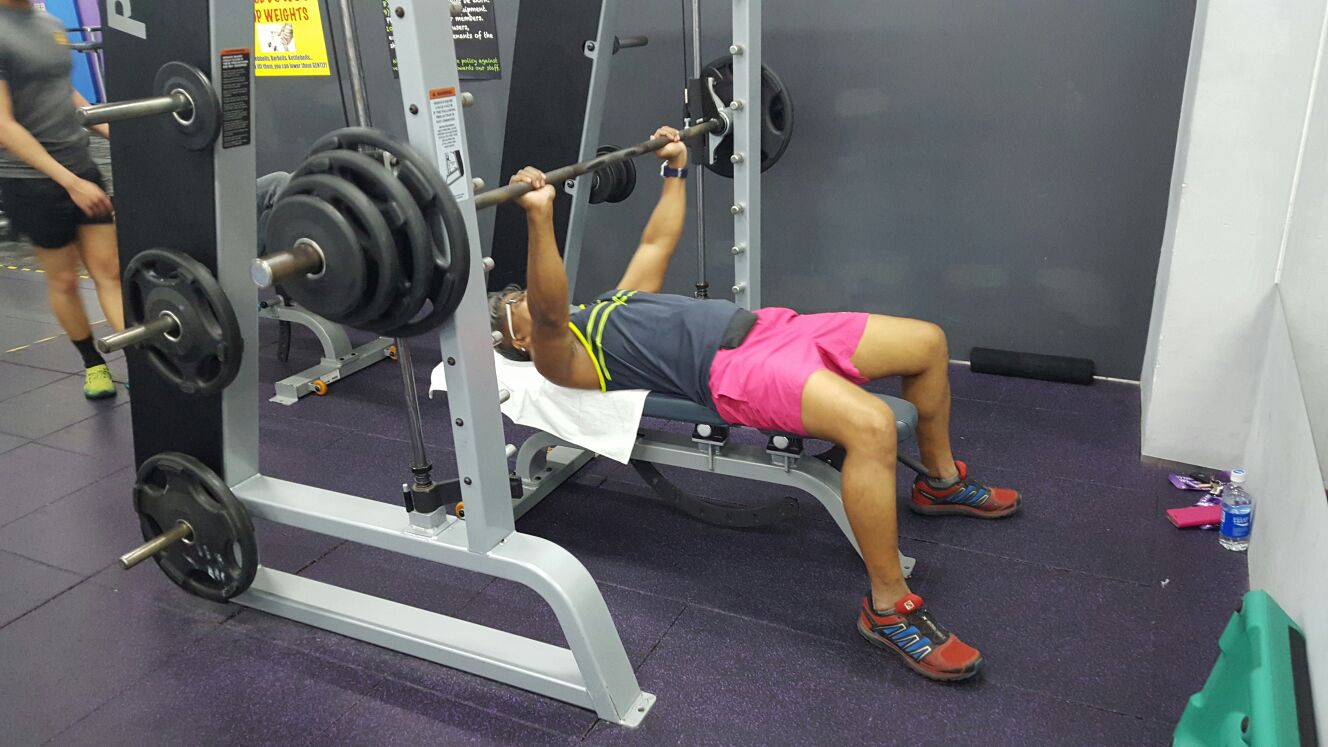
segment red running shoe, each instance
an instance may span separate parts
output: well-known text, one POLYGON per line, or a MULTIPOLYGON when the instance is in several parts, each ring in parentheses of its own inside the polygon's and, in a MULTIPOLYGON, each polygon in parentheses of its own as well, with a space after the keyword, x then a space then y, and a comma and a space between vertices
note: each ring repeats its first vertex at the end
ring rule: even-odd
POLYGON ((958 471, 957 483, 949 487, 941 489, 930 486, 924 477, 920 476, 914 481, 910 506, 914 512, 927 515, 961 515, 987 519, 1004 518, 1018 510, 1021 496, 1015 489, 988 487, 968 479, 966 463, 956 460, 958 471))
POLYGON ((858 629, 862 636, 877 647, 897 653, 908 667, 925 677, 939 681, 959 681, 977 675, 983 663, 981 654, 935 622, 919 596, 910 594, 897 602, 891 612, 884 613, 873 609, 870 592, 863 600, 858 622, 858 629))

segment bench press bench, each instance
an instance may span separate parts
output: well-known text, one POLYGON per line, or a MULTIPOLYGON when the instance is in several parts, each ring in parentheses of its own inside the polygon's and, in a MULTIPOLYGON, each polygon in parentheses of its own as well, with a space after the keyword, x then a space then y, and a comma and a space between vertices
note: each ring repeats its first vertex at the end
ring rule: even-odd
MULTIPOLYGON (((690 424, 694 427, 690 435, 643 427, 639 431, 630 464, 663 500, 697 519, 719 525, 735 527, 767 526, 796 516, 798 502, 787 497, 754 505, 739 505, 689 495, 664 477, 656 466, 666 466, 737 477, 796 488, 812 495, 827 510, 854 549, 860 553, 843 507, 840 471, 843 453, 839 446, 817 455, 803 455, 803 436, 768 431, 766 448, 750 444, 730 443, 730 430, 737 427, 725 421, 716 411, 682 399, 651 393, 646 399, 643 417, 690 424)), ((527 439, 517 452, 516 471, 522 489, 513 506, 516 517, 521 517, 590 461, 596 455, 541 430, 527 439)), ((893 410, 900 443, 914 438, 918 414, 910 402, 886 395, 875 395, 893 410)), ((910 575, 916 561, 900 553, 905 577, 910 575)), ((900 461, 915 471, 923 469, 914 459, 900 455, 900 461)))

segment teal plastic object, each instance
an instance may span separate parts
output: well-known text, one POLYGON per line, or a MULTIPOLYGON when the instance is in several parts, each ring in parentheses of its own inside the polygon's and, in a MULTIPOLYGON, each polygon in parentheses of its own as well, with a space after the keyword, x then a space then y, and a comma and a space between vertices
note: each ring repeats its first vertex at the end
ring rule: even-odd
POLYGON ((1174 747, 1314 747, 1318 745, 1303 632, 1265 591, 1250 591, 1243 599, 1241 610, 1234 614, 1219 641, 1221 654, 1201 692, 1192 695, 1173 735, 1174 747))

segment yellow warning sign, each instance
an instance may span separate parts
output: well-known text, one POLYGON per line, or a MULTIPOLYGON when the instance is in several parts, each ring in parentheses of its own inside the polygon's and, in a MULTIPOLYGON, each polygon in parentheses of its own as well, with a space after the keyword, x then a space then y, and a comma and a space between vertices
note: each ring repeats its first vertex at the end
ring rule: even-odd
POLYGON ((260 77, 291 76, 324 76, 331 75, 326 48, 325 33, 318 0, 254 0, 255 28, 255 76, 260 77))

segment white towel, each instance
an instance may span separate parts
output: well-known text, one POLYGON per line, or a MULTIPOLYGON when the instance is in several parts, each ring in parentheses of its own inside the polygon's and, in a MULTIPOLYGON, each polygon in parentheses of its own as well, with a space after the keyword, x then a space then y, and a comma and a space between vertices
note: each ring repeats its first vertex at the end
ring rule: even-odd
MULTIPOLYGON (((494 353, 499 388, 512 392, 509 400, 501 405, 501 412, 516 423, 541 430, 581 447, 624 464, 628 463, 633 450, 648 391, 634 390, 602 392, 561 387, 553 384, 539 374, 533 363, 512 361, 494 353)), ((441 364, 432 371, 430 393, 446 390, 445 365, 441 364)))

